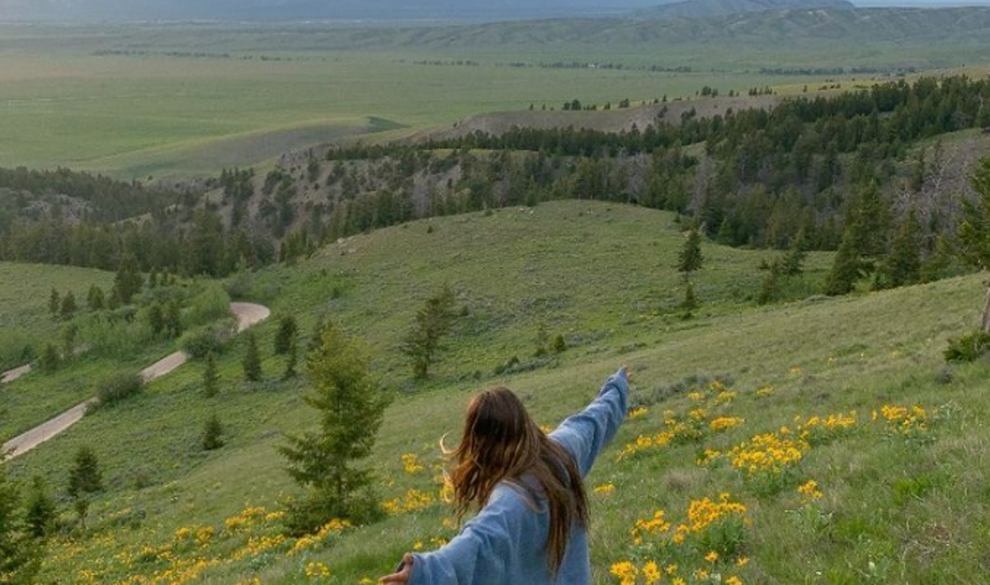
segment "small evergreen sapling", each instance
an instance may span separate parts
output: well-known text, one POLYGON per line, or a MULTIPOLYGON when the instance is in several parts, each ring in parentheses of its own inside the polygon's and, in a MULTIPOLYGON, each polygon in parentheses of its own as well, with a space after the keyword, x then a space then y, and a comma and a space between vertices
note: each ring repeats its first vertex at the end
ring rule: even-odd
POLYGON ((219 376, 216 365, 214 353, 210 352, 207 356, 206 367, 204 371, 203 380, 204 395, 209 398, 215 397, 218 393, 219 389, 219 376))
POLYGON ((298 325, 295 318, 291 315, 287 315, 282 318, 280 322, 280 326, 274 341, 274 351, 276 355, 284 355, 288 353, 291 345, 295 342, 295 338, 298 333, 298 325))
POLYGON ((218 416, 214 413, 205 423, 204 431, 202 441, 202 446, 204 450, 209 451, 216 450, 224 446, 225 442, 223 438, 224 430, 218 416))
POLYGON ((74 295, 70 290, 63 298, 60 307, 60 316, 62 320, 69 320, 73 318, 78 309, 74 295))
POLYGON ((74 458, 74 463, 69 475, 68 493, 74 500, 86 495, 103 491, 102 474, 97 457, 91 448, 84 446, 79 449, 74 458))
POLYGON ((48 307, 49 311, 52 317, 57 319, 59 315, 61 304, 60 296, 58 292, 55 288, 52 288, 50 293, 48 307))
POLYGON ((334 518, 342 518, 360 522, 381 515, 373 490, 372 470, 357 464, 371 454, 386 404, 371 374, 369 360, 359 346, 334 327, 324 327, 319 347, 309 353, 306 360, 306 375, 314 392, 304 400, 319 413, 319 426, 315 431, 288 437, 288 443, 279 449, 288 461, 287 470, 296 483, 306 489, 306 495, 291 505, 288 520, 289 529, 296 534, 307 534, 334 518))
POLYGON ((25 520, 30 534, 36 538, 43 538, 49 534, 54 526, 57 513, 56 505, 50 494, 43 478, 39 476, 34 476, 26 504, 26 516, 25 520))
POLYGON ((245 379, 250 382, 256 382, 261 380, 262 376, 262 363, 256 337, 252 331, 247 334, 247 348, 243 362, 243 368, 245 379))

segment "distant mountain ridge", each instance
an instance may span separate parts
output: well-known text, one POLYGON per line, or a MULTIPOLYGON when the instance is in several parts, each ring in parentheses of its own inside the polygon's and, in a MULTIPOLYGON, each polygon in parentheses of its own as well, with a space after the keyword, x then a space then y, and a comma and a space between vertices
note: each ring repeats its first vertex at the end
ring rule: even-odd
MULTIPOLYGON (((842 8, 811 8, 754 12, 697 18, 678 17, 658 18, 612 17, 505 21, 470 24, 389 27, 325 28, 311 30, 308 46, 328 50, 393 49, 467 49, 517 47, 620 47, 638 50, 664 50, 679 47, 705 47, 714 44, 734 43, 734 47, 778 50, 786 46, 834 46, 837 41, 852 45, 857 43, 906 42, 938 45, 950 41, 990 48, 990 7, 973 7, 937 9, 895 8, 847 9, 844 4, 842 8)), ((710 0, 736 2, 757 0, 710 0)))
POLYGON ((818 8, 855 10, 855 5, 847 0, 684 0, 678 2, 668 3, 637 11, 633 17, 649 19, 686 18, 698 18, 760 12, 818 8))
POLYGON ((615 15, 663 3, 665 0, 500 0, 496 2, 477 0, 0 0, 0 20, 40 19, 47 20, 189 20, 202 19, 235 21, 239 20, 280 21, 305 20, 504 20, 522 18, 556 18, 561 17, 615 15))

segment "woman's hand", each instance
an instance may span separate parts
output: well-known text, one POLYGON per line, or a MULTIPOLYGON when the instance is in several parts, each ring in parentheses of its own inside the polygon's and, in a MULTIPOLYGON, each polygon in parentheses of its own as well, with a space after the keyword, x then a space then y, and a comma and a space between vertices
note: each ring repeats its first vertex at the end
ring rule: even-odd
POLYGON ((629 368, 628 366, 624 365, 620 368, 620 370, 623 374, 628 382, 632 382, 632 377, 633 379, 632 373, 629 368))
POLYGON ((385 576, 379 579, 379 585, 403 585, 407 584, 410 578, 413 566, 414 558, 411 553, 406 553, 403 558, 403 564, 401 569, 399 572, 385 576))

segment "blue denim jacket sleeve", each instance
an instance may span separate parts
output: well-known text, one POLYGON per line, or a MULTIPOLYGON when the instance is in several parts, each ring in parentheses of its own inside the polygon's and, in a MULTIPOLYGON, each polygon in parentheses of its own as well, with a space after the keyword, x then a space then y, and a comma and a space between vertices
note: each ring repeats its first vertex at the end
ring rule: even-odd
POLYGON ((580 413, 567 419, 555 430, 550 434, 551 438, 557 441, 574 456, 582 476, 587 476, 596 458, 615 435, 627 412, 629 384, 624 370, 620 370, 606 381, 595 400, 580 413))

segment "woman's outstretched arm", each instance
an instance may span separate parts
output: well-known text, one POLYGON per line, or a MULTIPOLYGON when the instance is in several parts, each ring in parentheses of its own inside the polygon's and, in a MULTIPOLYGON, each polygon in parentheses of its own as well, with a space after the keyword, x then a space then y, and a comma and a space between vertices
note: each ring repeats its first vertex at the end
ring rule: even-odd
POLYGON ((535 515, 525 513, 528 509, 517 494, 509 488, 496 488, 496 492, 477 516, 466 524, 460 534, 439 550, 429 553, 406 554, 398 572, 381 578, 379 583, 385 585, 500 585, 506 583, 521 583, 519 575, 512 574, 510 559, 519 559, 521 546, 535 546, 531 541, 533 537, 535 515))
POLYGON ((557 441, 574 456, 582 476, 586 476, 598 455, 611 439, 626 416, 629 390, 629 376, 627 368, 623 367, 606 381, 595 400, 580 413, 567 419, 555 430, 550 434, 551 438, 557 441))

